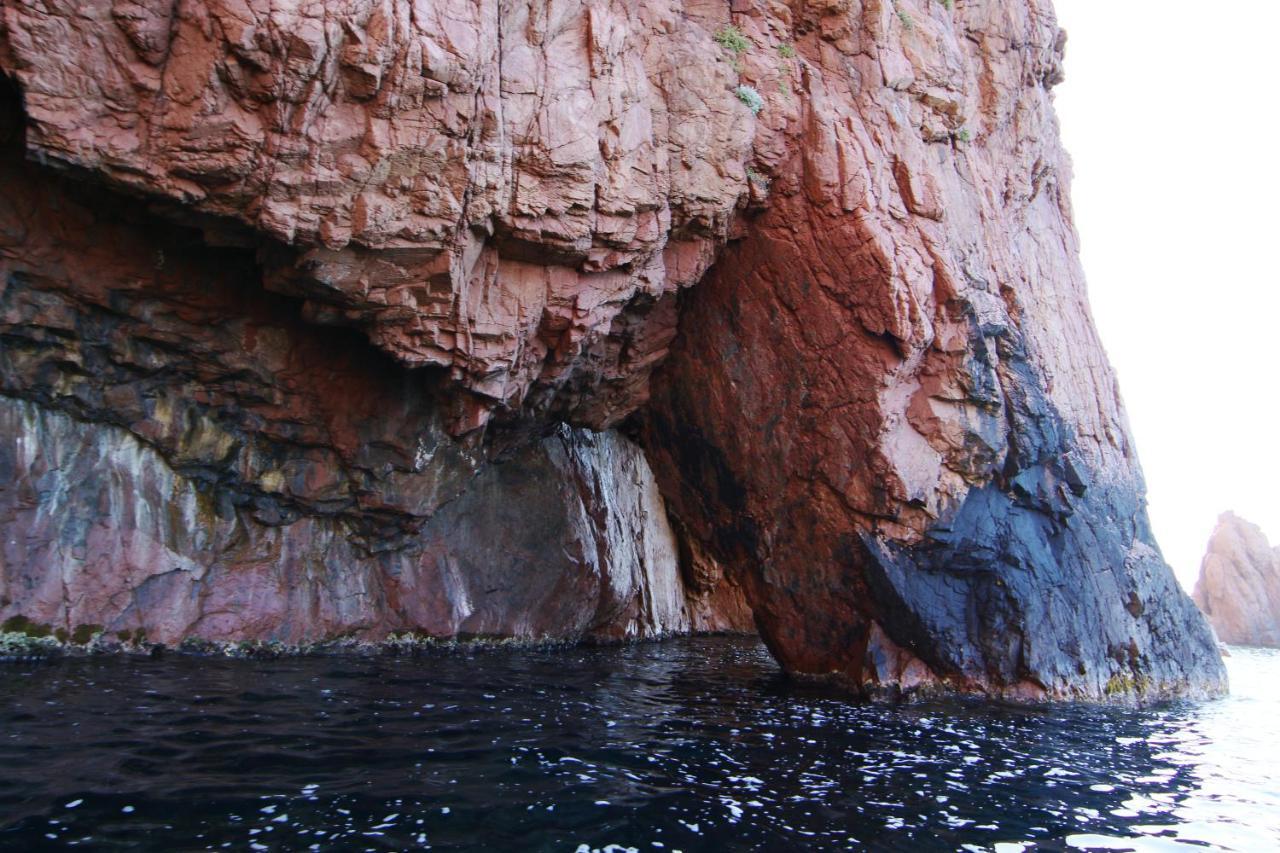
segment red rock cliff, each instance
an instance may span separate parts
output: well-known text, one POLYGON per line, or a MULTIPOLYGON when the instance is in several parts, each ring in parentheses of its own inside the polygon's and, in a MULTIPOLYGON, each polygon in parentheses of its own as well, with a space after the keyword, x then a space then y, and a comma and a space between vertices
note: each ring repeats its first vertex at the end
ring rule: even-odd
MULTIPOLYGON (((379 603, 339 625, 372 631, 413 622, 449 634, 482 586, 498 603, 497 632, 528 633, 531 599, 564 604, 537 624, 619 634, 741 623, 743 593, 768 644, 789 671, 837 677, 871 694, 940 687, 1009 697, 1151 697, 1221 690, 1225 678, 1208 629, 1163 563, 1146 522, 1141 479, 1114 382, 1088 316, 1051 101, 1064 45, 1048 3, 606 0, 362 0, 296 4, 2 0, 0 65, 15 89, 2 211, 8 451, 27 488, 9 488, 6 530, 39 529, 44 546, 5 557, 4 612, 107 625, 173 611, 172 592, 152 597, 137 580, 184 570, 188 597, 231 596, 269 574, 253 635, 317 633, 316 615, 347 594, 379 603), (131 447, 128 471, 167 471, 183 482, 124 502, 102 488, 109 448, 131 447), (86 492, 56 487, 27 449, 33 440, 98 448, 74 459, 86 492), (167 557, 145 550, 125 578, 94 558, 130 547, 141 530, 167 557), (155 533, 153 514, 179 492, 206 509, 155 533), (504 593, 529 559, 546 565, 537 595, 504 593), (621 425, 644 446, 674 522, 646 487, 646 457, 609 428, 621 425), (664 547, 639 554, 623 544, 655 524, 664 547), (590 520, 548 532, 544 508, 590 520), (487 554, 519 539, 518 558, 499 569, 487 554), (355 576, 376 578, 356 592, 338 592, 355 576), (637 578, 620 597, 608 578, 637 578)), ((172 633, 228 630, 200 616, 172 633)))

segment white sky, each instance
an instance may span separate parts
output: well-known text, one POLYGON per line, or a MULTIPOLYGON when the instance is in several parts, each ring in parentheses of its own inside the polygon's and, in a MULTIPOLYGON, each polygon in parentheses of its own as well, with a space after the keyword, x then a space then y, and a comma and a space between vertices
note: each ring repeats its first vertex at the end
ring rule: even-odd
POLYGON ((1227 508, 1261 526, 1275 541, 1280 534, 1280 456, 1276 452, 1275 357, 1280 311, 1280 167, 1280 120, 1277 113, 1277 81, 1280 77, 1280 5, 1240 0, 1218 4, 1177 0, 1056 0, 1059 23, 1067 29, 1066 82, 1055 90, 1063 137, 1074 162, 1073 200, 1095 320, 1119 378, 1147 479, 1153 524, 1162 550, 1189 590, 1217 515, 1227 508))

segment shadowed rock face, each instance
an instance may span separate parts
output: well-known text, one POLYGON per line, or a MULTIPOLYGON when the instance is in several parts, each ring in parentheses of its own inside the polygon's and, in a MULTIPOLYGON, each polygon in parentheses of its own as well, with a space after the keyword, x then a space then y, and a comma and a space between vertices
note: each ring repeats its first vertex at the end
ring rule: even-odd
POLYGON ((177 643, 187 638, 305 644, 345 638, 379 641, 392 634, 561 640, 617 640, 702 630, 742 629, 740 614, 710 615, 683 583, 662 504, 639 449, 617 435, 566 431, 532 446, 510 460, 484 467, 462 493, 414 531, 411 544, 374 554, 340 517, 304 515, 286 523, 266 524, 232 499, 216 504, 199 480, 178 474, 157 451, 120 427, 86 423, 36 403, 0 396, 0 468, 8 484, 0 493, 0 524, 25 536, 7 541, 0 587, 11 604, 2 610, 36 624, 75 630, 94 625, 110 636, 142 632, 150 642, 177 643))
POLYGON ((1280 648, 1280 548, 1273 548, 1261 529, 1227 511, 1219 519, 1210 539, 1193 594, 1194 601, 1206 615, 1221 640, 1225 643, 1280 648))
POLYGON ((429 630, 619 636, 742 624, 748 602, 765 639, 788 671, 838 678, 873 695, 942 689, 1009 697, 1151 698, 1222 690, 1225 677, 1208 628, 1161 559, 1146 522, 1142 482, 1114 382, 1088 316, 1051 101, 1064 41, 1046 4, 901 2, 427 0, 423 2, 14 3, 0 5, 0 65, 25 103, 24 138, 11 138, 0 205, 7 455, 23 488, 5 492, 4 528, 43 531, 5 566, 4 611, 62 619, 90 596, 57 591, 91 556, 73 530, 100 527, 102 553, 129 551, 135 532, 208 569, 174 572, 155 556, 96 598, 123 613, 175 612, 170 631, 311 637, 336 594, 346 609, 323 630, 421 625, 429 630), (263 590, 248 629, 178 601, 252 589, 263 590), (153 493, 99 482, 121 454, 136 456, 126 482, 162 482, 153 493), (45 442, 79 475, 65 482, 27 450, 45 442), (148 512, 197 503, 209 508, 161 531, 148 512), (584 433, 625 423, 654 466, 671 521, 638 449, 618 435, 584 433))
POLYGON ((663 502, 641 450, 618 433, 533 425, 458 441, 443 428, 438 375, 401 366, 353 332, 306 324, 293 300, 263 292, 253 251, 203 246, 199 233, 160 222, 135 202, 79 187, 8 157, 0 163, 0 525, 0 622, 17 617, 73 633, 83 625, 171 644, 186 639, 307 643, 341 638, 381 640, 391 633, 566 640, 643 638, 699 630, 745 630, 751 623, 739 589, 729 582, 685 584, 663 502))

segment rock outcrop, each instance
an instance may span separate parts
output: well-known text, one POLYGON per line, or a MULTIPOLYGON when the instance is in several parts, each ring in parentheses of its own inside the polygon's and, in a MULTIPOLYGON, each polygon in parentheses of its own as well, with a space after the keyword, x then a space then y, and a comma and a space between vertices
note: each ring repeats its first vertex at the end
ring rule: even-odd
POLYGON ((1013 698, 1156 698, 1221 691, 1226 679, 1209 630, 1160 557, 1147 524, 1141 478, 1114 382, 1088 315, 1049 90, 1060 79, 1063 38, 1046 3, 814 0, 346 0, 318 3, 2 0, 0 67, 13 88, 0 206, 5 443, 16 486, 3 486, 0 612, 62 623, 165 620, 168 632, 300 637, 349 630, 624 636, 741 625, 749 607, 765 640, 788 671, 838 679, 873 696, 950 689, 1013 698))
POLYGON ((1221 515, 1210 539, 1193 593, 1194 601, 1207 617, 1221 640, 1228 644, 1280 648, 1280 547, 1272 547, 1261 529, 1229 511, 1221 515))
MULTIPOLYGON (((1044 4, 798 3, 776 18, 757 3, 739 25, 759 45, 795 37, 800 67, 792 98, 770 97, 767 143, 757 142, 757 169, 771 178, 769 203, 680 306, 680 333, 649 407, 645 442, 676 516, 724 564, 742 566, 762 635, 788 670, 843 678, 874 694, 940 686, 1012 697, 1159 696, 1223 685, 1222 669, 1210 633, 1161 558, 1147 522, 1142 480, 1114 379, 1090 319, 1067 196, 1068 160, 1059 144, 1050 88, 1060 79, 1064 38, 1044 4)), ((763 79, 765 68, 748 64, 745 74, 763 79)))
POLYGON ((717 58, 707 21, 691 20, 679 1, 647 3, 351 0, 276 4, 225 0, 205 3, 5 1, 0 64, 19 81, 26 102, 28 151, 38 159, 173 204, 176 217, 201 216, 207 242, 245 242, 262 250, 261 286, 301 298, 304 315, 314 322, 359 326, 375 344, 405 365, 441 367, 454 383, 448 411, 450 430, 463 433, 486 423, 493 413, 548 413, 599 428, 615 423, 635 408, 674 330, 674 314, 662 298, 701 279, 726 233, 746 180, 753 124, 728 92, 737 74, 717 58), (247 225, 249 238, 226 230, 247 225))
POLYGON ((153 219, 135 203, 82 191, 53 176, 38 176, 10 160, 0 166, 5 199, 0 209, 0 525, 0 614, 74 633, 83 625, 171 644, 186 638, 312 643, 336 638, 381 639, 392 633, 569 640, 649 637, 694 630, 745 630, 751 617, 735 587, 713 594, 711 585, 686 585, 679 573, 676 540, 641 450, 620 435, 559 426, 549 434, 502 435, 480 447, 456 441, 445 431, 432 380, 398 365, 353 333, 305 324, 289 301, 261 291, 252 252, 207 249, 188 232, 153 219))

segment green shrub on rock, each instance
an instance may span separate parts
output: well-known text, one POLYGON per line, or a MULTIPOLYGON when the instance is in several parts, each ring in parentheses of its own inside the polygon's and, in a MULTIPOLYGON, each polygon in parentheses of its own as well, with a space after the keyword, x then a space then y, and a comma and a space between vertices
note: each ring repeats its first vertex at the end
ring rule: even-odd
POLYGON ((727 25, 713 35, 714 40, 722 47, 728 50, 737 56, 746 52, 751 46, 750 40, 737 28, 731 25, 727 25))
POLYGON ((758 115, 764 107, 764 99, 754 87, 747 85, 739 85, 734 91, 737 98, 750 108, 753 114, 758 115))

